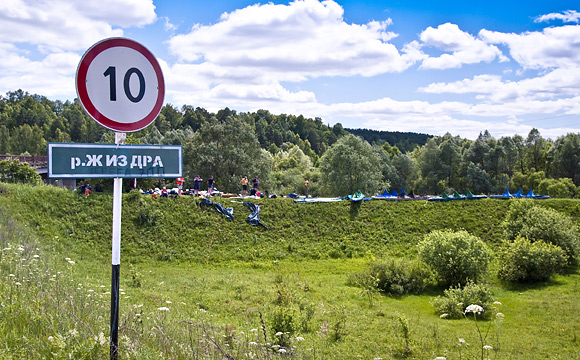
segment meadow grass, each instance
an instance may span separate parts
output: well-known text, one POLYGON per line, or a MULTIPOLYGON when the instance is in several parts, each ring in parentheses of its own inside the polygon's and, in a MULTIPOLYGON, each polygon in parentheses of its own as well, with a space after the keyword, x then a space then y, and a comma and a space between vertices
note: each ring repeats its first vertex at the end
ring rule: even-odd
MULTIPOLYGON (((348 276, 367 267, 369 261, 385 255, 415 257, 415 243, 432 229, 465 229, 493 245, 502 239, 498 229, 509 203, 500 201, 465 202, 460 204, 366 202, 353 216, 347 204, 295 204, 285 199, 262 200, 262 221, 273 228, 269 231, 244 223, 248 212, 242 204, 223 202, 234 207, 235 220, 230 223, 215 212, 199 209, 192 198, 154 200, 128 195, 124 198, 121 269, 120 355, 129 359, 219 359, 228 358, 389 359, 467 358, 466 342, 471 350, 480 350, 473 320, 442 320, 430 302, 444 290, 430 287, 423 294, 392 297, 375 294, 371 304, 361 289, 347 284, 348 276), (141 209, 153 216, 152 225, 138 220, 141 209)), ((0 239, 2 243, 0 337, 5 340, 0 350, 1 358, 69 358, 101 359, 108 356, 110 296, 110 229, 111 196, 83 197, 50 187, 33 188, 5 186, 0 190, 0 239)), ((508 287, 498 282, 492 268, 487 280, 505 316, 498 334, 493 320, 479 323, 490 330, 491 358, 512 359, 572 359, 580 356, 578 301, 578 272, 555 276, 550 282, 529 286, 508 287)), ((578 201, 556 200, 542 203, 571 215, 577 221, 578 201)))

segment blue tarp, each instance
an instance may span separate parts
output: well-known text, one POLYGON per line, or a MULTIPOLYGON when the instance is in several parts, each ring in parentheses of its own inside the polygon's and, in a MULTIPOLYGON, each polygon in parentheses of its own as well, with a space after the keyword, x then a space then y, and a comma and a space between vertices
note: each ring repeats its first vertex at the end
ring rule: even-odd
POLYGON ((263 224, 259 218, 259 215, 260 209, 259 205, 249 202, 243 202, 243 204, 251 210, 251 213, 246 220, 249 224, 254 225, 260 225, 267 229, 269 228, 264 224, 263 224))
POLYGON ((234 219, 233 212, 233 208, 225 208, 222 204, 216 203, 215 203, 204 197, 201 201, 200 205, 203 206, 211 207, 215 208, 215 210, 224 215, 227 219, 231 221, 234 219))

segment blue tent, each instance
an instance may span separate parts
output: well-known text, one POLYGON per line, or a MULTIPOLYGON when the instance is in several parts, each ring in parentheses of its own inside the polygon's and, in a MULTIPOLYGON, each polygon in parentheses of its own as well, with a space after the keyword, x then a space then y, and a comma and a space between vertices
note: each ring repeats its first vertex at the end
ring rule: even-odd
POLYGON ((533 190, 531 189, 525 196, 526 198, 541 199, 547 199, 551 197, 547 195, 538 195, 534 194, 533 190))
POLYGON ((392 197, 392 196, 387 189, 380 195, 375 195, 371 197, 374 199, 386 199, 392 197))
POLYGON ((509 192, 509 188, 501 195, 490 195, 490 198, 501 199, 510 199, 514 197, 514 195, 509 192))

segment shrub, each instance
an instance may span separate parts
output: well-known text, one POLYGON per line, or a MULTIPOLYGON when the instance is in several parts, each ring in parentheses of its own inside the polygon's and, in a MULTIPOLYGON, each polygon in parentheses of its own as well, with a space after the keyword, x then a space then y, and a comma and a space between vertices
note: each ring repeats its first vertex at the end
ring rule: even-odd
POLYGON ((41 176, 37 173, 35 169, 31 167, 27 162, 20 163, 18 159, 13 160, 4 160, 0 161, 0 182, 15 183, 35 185, 42 185, 42 180, 41 176))
POLYGON ((499 255, 499 265, 498 276, 501 280, 509 282, 536 282, 548 280, 553 274, 558 272, 565 268, 567 258, 565 253, 560 247, 540 241, 532 242, 526 238, 518 237, 512 242, 506 242, 499 255))
POLYGON ((370 263, 368 269, 362 272, 353 274, 349 277, 349 282, 357 286, 365 287, 372 286, 388 295, 398 296, 410 293, 420 293, 431 280, 432 274, 426 265, 418 260, 410 261, 406 259, 390 258, 385 260, 370 263))
POLYGON ((475 304, 481 306, 484 310, 482 314, 478 315, 478 318, 485 318, 489 316, 492 303, 494 299, 490 290, 485 285, 477 284, 470 280, 469 280, 465 286, 452 287, 444 291, 444 296, 439 296, 434 299, 432 303, 440 315, 447 314, 445 317, 457 319, 462 318, 468 305, 475 304))
POLYGON ((431 266, 438 276, 440 281, 444 284, 448 285, 457 284, 466 285, 469 278, 477 283, 486 273, 491 254, 488 248, 482 240, 476 236, 470 235, 467 231, 463 230, 456 232, 447 230, 445 231, 435 231, 425 236, 423 240, 418 244, 419 255, 424 262, 431 266))
POLYGON ((139 213, 137 217, 137 224, 142 225, 155 226, 158 221, 162 216, 162 215, 161 211, 157 209, 145 208, 144 209, 140 209, 139 213))
POLYGON ((571 219, 555 210, 533 205, 530 201, 514 201, 511 205, 506 219, 503 224, 504 230, 504 234, 508 240, 512 240, 519 236, 527 238, 532 242, 542 240, 546 242, 561 247, 566 253, 567 259, 570 264, 577 264, 580 253, 580 240, 577 229, 571 219))
POLYGON ((283 347, 290 347, 291 335, 295 332, 294 321, 294 311, 288 308, 284 307, 280 307, 275 311, 274 311, 271 317, 270 323, 270 327, 272 334, 272 338, 275 343, 283 347))

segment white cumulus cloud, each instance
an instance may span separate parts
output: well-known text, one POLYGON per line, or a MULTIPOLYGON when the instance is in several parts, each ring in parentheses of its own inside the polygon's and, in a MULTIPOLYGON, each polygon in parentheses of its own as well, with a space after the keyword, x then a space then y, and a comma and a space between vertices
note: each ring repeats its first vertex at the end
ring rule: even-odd
POLYGON ((391 20, 370 22, 362 25, 348 24, 343 20, 343 8, 334 1, 298 0, 287 5, 259 4, 223 14, 218 23, 206 26, 195 25, 188 34, 177 35, 170 40, 170 49, 185 62, 207 62, 235 69, 240 67, 269 72, 269 76, 281 81, 302 81, 307 77, 334 76, 351 76, 356 75, 369 76, 389 72, 400 72, 412 65, 417 60, 412 56, 400 53, 394 45, 387 42, 397 35, 386 30, 391 20))
POLYGON ((503 44, 508 45, 511 57, 517 61, 524 68, 539 69, 578 66, 580 63, 580 25, 569 25, 558 27, 549 27, 540 32, 527 32, 519 34, 511 33, 504 33, 495 31, 481 30, 479 34, 481 38, 487 42, 495 44, 503 44))
POLYGON ((156 20, 155 7, 151 0, 89 0, 77 1, 55 0, 3 0, 0 4, 0 41, 19 43, 25 43, 41 47, 44 52, 66 51, 84 49, 103 38, 122 35, 123 31, 112 26, 126 27, 147 25, 156 20))
POLYGON ((450 23, 445 23, 435 28, 429 27, 420 34, 420 39, 422 42, 422 47, 434 47, 446 52, 438 57, 433 57, 429 56, 422 61, 421 68, 426 69, 441 69, 458 68, 465 64, 474 64, 482 62, 490 62, 496 59, 503 61, 508 60, 496 46, 487 43, 461 30, 458 25, 450 23))
POLYGON ((561 13, 552 13, 540 16, 534 19, 535 22, 547 22, 551 20, 561 20, 565 23, 571 23, 569 22, 580 23, 580 13, 574 10, 568 10, 561 13))

